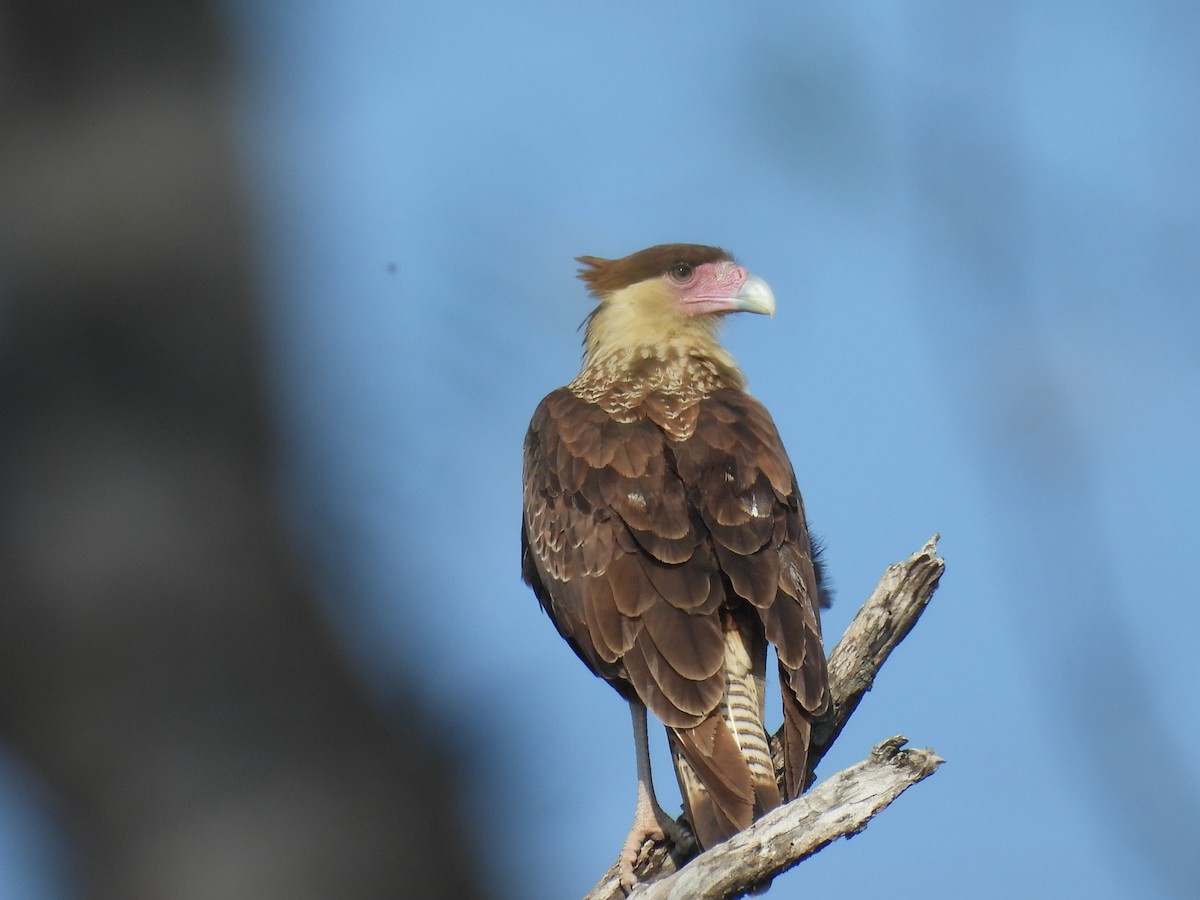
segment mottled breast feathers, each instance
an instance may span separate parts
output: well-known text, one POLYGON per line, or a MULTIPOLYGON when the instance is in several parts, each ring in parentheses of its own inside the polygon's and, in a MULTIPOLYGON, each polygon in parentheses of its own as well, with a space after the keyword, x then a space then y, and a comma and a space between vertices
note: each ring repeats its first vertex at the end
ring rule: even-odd
MULTIPOLYGON (((777 649, 784 688, 785 728, 807 748, 809 721, 824 712, 829 702, 820 635, 817 588, 801 499, 782 443, 766 408, 740 390, 722 387, 680 409, 653 396, 619 417, 563 387, 547 396, 534 414, 525 445, 525 513, 522 533, 523 573, 564 638, 595 673, 607 679, 627 697, 635 693, 664 724, 674 729, 695 729, 713 713, 724 692, 725 628, 752 622, 777 649), (687 420, 686 437, 678 440, 680 416, 687 420)), ((787 794, 799 794, 805 777, 802 758, 788 767, 787 794)))

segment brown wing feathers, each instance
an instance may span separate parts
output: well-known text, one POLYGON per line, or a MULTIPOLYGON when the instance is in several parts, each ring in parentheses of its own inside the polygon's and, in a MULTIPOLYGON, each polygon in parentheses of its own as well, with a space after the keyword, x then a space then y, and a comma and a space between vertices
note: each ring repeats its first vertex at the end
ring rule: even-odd
POLYGON ((761 684, 765 662, 764 637, 777 646, 784 697, 786 794, 793 796, 803 788, 810 718, 823 714, 828 702, 816 606, 816 589, 802 509, 790 467, 770 417, 758 403, 737 389, 720 390, 681 413, 695 422, 686 440, 668 440, 658 416, 669 416, 677 428, 681 412, 660 395, 649 397, 638 415, 622 422, 563 388, 547 396, 535 414, 526 443, 523 572, 559 630, 591 668, 628 696, 631 690, 673 731, 673 749, 684 761, 679 775, 695 830, 705 846, 734 833, 780 800, 774 784, 757 783, 719 707, 730 702, 727 635, 744 635, 753 678, 745 684, 761 684))

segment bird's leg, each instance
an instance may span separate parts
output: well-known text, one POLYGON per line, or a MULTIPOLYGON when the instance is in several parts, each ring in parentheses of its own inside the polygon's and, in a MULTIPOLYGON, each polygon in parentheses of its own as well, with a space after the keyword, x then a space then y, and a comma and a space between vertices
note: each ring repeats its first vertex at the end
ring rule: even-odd
POLYGON ((669 839, 680 853, 688 853, 694 845, 694 839, 690 832, 661 808, 654 793, 648 743, 646 706, 635 700, 629 702, 632 719, 637 767, 637 804, 633 825, 621 851, 619 864, 620 884, 627 893, 637 881, 634 868, 643 845, 647 840, 658 841, 669 839))

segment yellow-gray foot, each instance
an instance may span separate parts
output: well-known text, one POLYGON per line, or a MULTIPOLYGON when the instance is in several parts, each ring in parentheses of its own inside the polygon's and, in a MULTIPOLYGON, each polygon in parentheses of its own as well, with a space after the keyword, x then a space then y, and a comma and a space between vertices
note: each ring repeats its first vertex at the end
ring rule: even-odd
POLYGON ((627 895, 638 881, 635 869, 642 857, 653 849, 653 843, 670 841, 676 853, 685 857, 689 856, 695 848, 695 840, 689 829, 672 818, 659 808, 649 807, 639 804, 634 823, 626 839, 619 858, 619 874, 621 887, 627 895))

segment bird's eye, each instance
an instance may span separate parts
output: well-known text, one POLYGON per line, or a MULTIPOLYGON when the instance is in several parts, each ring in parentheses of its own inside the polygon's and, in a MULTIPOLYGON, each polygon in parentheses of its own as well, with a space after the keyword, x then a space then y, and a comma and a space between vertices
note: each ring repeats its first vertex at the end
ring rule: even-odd
POLYGON ((671 267, 669 271, 670 277, 678 283, 685 283, 691 279, 694 273, 694 268, 691 264, 684 262, 680 262, 671 267))

